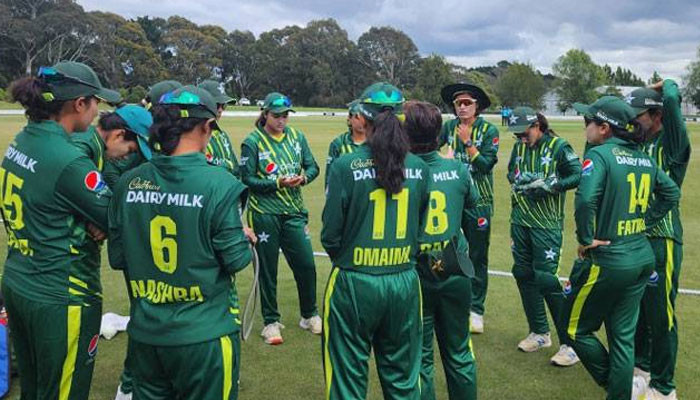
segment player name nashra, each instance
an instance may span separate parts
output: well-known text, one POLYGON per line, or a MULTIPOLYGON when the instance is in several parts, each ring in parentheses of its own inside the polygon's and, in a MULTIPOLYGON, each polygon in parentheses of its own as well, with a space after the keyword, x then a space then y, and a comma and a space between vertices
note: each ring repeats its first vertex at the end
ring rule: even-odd
POLYGON ((203 195, 183 193, 166 193, 151 191, 129 190, 126 197, 126 203, 152 204, 184 207, 203 208, 203 195))

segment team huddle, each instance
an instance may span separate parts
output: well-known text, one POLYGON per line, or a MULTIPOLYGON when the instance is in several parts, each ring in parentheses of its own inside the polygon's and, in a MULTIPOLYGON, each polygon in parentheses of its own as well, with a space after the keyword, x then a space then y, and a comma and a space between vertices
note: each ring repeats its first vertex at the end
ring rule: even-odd
MULTIPOLYGON (((9 247, 1 284, 21 380, 22 399, 88 399, 102 315, 101 250, 106 240, 109 266, 123 272, 130 303, 127 350, 116 399, 237 399, 239 386, 241 318, 235 275, 258 259, 263 343, 276 346, 284 342, 277 300, 277 275, 280 249, 294 274, 299 300, 299 327, 321 337, 326 399, 366 399, 370 357, 373 353, 385 399, 435 399, 433 341, 437 339, 450 399, 477 399, 477 367, 470 334, 483 334, 494 192, 493 177, 500 142, 498 128, 479 115, 492 104, 480 87, 462 82, 442 87, 441 97, 457 118, 444 121, 437 105, 405 98, 399 89, 383 81, 367 87, 348 107, 347 130, 330 143, 326 168, 321 241, 333 264, 319 312, 315 265, 302 189, 321 172, 303 132, 287 124, 293 102, 276 91, 266 96, 260 114, 236 157, 232 140, 217 122, 231 99, 214 80, 194 86, 166 80, 153 85, 142 104, 123 104, 118 93, 104 88, 92 69, 78 62, 61 62, 12 83, 10 96, 25 108, 28 123, 9 145, 0 169, 0 198, 9 247), (100 114, 95 126, 100 100, 116 107, 100 114)), ((670 79, 632 92, 625 100, 605 95, 593 103, 573 105, 584 118, 586 147, 582 157, 550 128, 546 116, 530 107, 515 107, 507 118, 508 130, 517 137, 508 162, 507 177, 511 185, 511 243, 513 270, 530 332, 516 347, 529 353, 552 346, 547 308, 560 346, 550 362, 563 368, 581 362, 610 399, 676 399, 674 373, 678 341, 675 306, 682 255, 682 227, 678 202, 691 151, 676 84, 670 79), (577 260, 562 260, 566 191, 575 190, 577 260), (575 262, 569 281, 562 285, 557 274, 561 260, 575 262), (605 323, 607 347, 595 335, 605 323)))

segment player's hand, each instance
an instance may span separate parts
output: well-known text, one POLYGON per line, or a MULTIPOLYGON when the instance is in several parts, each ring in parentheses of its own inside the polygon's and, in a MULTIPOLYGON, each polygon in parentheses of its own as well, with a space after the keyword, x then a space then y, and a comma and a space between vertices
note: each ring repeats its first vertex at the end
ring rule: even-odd
POLYGON ((98 242, 98 243, 103 241, 107 238, 107 234, 100 229, 95 225, 91 223, 87 223, 86 227, 88 235, 96 242, 98 242))
POLYGON ((470 139, 471 135, 471 131, 470 127, 465 124, 460 124, 458 128, 458 133, 460 140, 464 143, 465 143, 470 139))
POLYGON ((663 88, 663 80, 661 80, 659 81, 654 83, 648 86, 648 88, 661 92, 663 88))
POLYGON ((591 249, 596 248, 600 246, 606 246, 610 244, 610 241, 605 241, 596 239, 595 238, 591 244, 586 246, 580 245, 579 244, 578 251, 578 255, 580 259, 584 258, 587 251, 591 249))
POLYGON ((280 187, 293 187, 294 178, 292 177, 281 177, 283 178, 278 178, 278 182, 280 187))
POLYGON ((454 150, 450 147, 448 147, 447 151, 443 156, 443 158, 450 159, 454 159, 454 150))
POLYGON ((243 229, 244 234, 251 244, 255 245, 257 242, 257 237, 253 230, 248 227, 244 226, 243 229))

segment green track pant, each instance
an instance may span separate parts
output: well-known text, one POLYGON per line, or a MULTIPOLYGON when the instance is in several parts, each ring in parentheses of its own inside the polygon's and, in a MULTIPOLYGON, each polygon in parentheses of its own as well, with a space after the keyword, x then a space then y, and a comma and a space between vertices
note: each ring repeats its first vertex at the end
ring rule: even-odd
POLYGON ((21 400, 88 400, 98 343, 102 308, 101 303, 86 305, 63 305, 38 302, 22 296, 3 283, 2 290, 6 304, 14 349, 17 358, 21 385, 21 400))
POLYGON ((550 331, 545 308, 546 302, 556 327, 559 339, 562 344, 567 344, 566 334, 561 328, 559 321, 564 301, 562 290, 557 273, 559 268, 560 254, 562 242, 562 230, 532 228, 511 224, 512 251, 514 262, 512 271, 517 283, 530 332, 542 334, 550 331))
POLYGON ((316 275, 315 262, 307 227, 308 219, 307 214, 282 215, 262 214, 250 210, 248 217, 249 225, 259 238, 256 247, 260 263, 260 284, 262 313, 265 325, 280 321, 277 300, 277 280, 279 256, 279 250, 281 249, 293 273, 296 283, 300 306, 300 313, 303 318, 309 318, 318 314, 316 302, 316 275))
POLYGON ((641 299, 646 284, 653 268, 653 264, 643 265, 623 269, 596 265, 587 260, 582 260, 576 264, 564 292, 567 296, 562 316, 565 326, 573 347, 581 361, 598 385, 606 388, 608 400, 631 399, 631 393, 634 363, 634 339, 641 299), (608 345, 607 350, 595 334, 605 322, 608 345))
POLYGON ((469 256, 474 268, 475 274, 472 280, 472 294, 471 311, 482 316, 485 311, 485 304, 488 286, 488 255, 490 242, 491 228, 491 220, 493 209, 492 205, 473 209, 465 209, 462 222, 462 229, 468 241, 469 247, 469 256))
POLYGON ((435 372, 433 342, 434 335, 436 336, 446 378, 449 396, 449 400, 475 400, 477 396, 476 375, 476 363, 472 350, 469 326, 469 318, 471 283, 471 279, 460 276, 453 276, 443 281, 438 281, 421 275, 421 284, 423 299, 423 351, 421 367, 421 400, 435 400, 434 376, 435 372))
POLYGON ((675 301, 678 291, 682 259, 682 245, 670 239, 660 238, 649 238, 656 258, 655 269, 646 286, 642 300, 636 336, 635 363, 637 367, 650 372, 651 376, 650 385, 664 394, 668 394, 675 389, 674 375, 678 348, 678 328, 675 313, 675 301))
POLYGON ((240 344, 238 332, 218 338, 195 344, 179 346, 155 346, 131 340, 133 350, 131 360, 133 379, 133 400, 160 400, 183 399, 212 400, 235 400, 238 396, 238 382, 240 367, 240 344))
POLYGON ((412 269, 392 274, 374 275, 334 268, 331 273, 324 296, 323 360, 326 388, 326 399, 341 400, 365 400, 367 395, 368 361, 373 349, 384 399, 420 400, 419 376, 420 368, 422 335, 420 283, 416 271, 412 269))

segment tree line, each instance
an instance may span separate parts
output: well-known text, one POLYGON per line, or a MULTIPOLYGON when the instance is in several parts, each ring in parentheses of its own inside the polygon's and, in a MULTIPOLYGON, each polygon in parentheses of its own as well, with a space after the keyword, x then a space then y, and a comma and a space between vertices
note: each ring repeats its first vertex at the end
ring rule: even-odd
POLYGON ((573 49, 560 57, 552 67, 553 74, 543 74, 527 63, 502 61, 493 66, 470 68, 452 64, 439 54, 421 56, 413 40, 405 33, 392 27, 372 27, 354 42, 334 19, 313 20, 304 27, 290 26, 261 33, 258 37, 249 31, 235 30, 230 32, 217 25, 199 25, 181 16, 165 18, 143 16, 130 20, 113 13, 95 11, 87 12, 74 0, 0 0, 0 89, 19 76, 34 73, 40 65, 52 65, 60 60, 82 61, 93 67, 105 85, 120 89, 127 100, 135 101, 143 97, 150 85, 159 80, 173 79, 190 84, 209 78, 223 82, 228 92, 238 98, 259 99, 272 90, 287 94, 300 106, 343 107, 367 85, 378 80, 387 80, 402 88, 409 97, 420 98, 442 106, 439 91, 442 86, 457 81, 470 81, 483 87, 492 99, 493 107, 527 105, 541 109, 545 93, 553 89, 559 96, 559 109, 567 110, 574 101, 592 101, 599 95, 594 89, 606 85, 640 86, 646 83, 627 68, 596 65, 583 50, 573 49))

